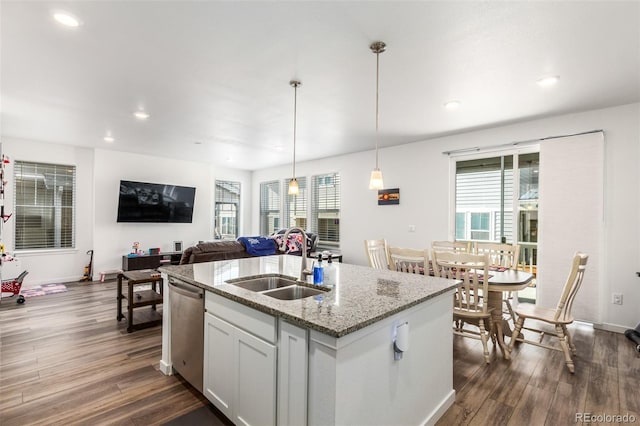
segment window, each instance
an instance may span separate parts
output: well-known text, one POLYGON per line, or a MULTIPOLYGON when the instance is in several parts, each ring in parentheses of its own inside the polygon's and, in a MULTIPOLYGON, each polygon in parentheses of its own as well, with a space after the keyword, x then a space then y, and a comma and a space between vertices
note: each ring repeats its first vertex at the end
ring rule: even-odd
POLYGON ((501 157, 496 157, 456 162, 456 221, 455 225, 456 239, 465 240, 496 241, 513 241, 513 155, 501 157))
POLYGON ((239 231, 238 226, 240 198, 240 182, 217 180, 215 182, 215 211, 214 226, 215 232, 214 237, 217 239, 231 239, 235 240, 238 236, 239 231))
POLYGON ((16 161, 14 166, 15 246, 15 250, 38 249, 63 249, 75 247, 75 166, 38 163, 16 161))
POLYGON ((312 189, 310 227, 310 231, 318 234, 318 243, 323 246, 338 247, 340 240, 340 177, 338 173, 330 173, 312 177, 312 189))
MULTIPOLYGON (((284 226, 286 228, 295 226, 307 230, 307 190, 306 177, 298 177, 297 179, 299 186, 299 195, 287 195, 284 208, 284 215, 285 221, 284 226)), ((285 179, 285 188, 287 188, 291 179, 285 179)))
POLYGON ((272 181, 270 182, 265 182, 260 184, 260 235, 271 235, 280 228, 280 181, 272 181))

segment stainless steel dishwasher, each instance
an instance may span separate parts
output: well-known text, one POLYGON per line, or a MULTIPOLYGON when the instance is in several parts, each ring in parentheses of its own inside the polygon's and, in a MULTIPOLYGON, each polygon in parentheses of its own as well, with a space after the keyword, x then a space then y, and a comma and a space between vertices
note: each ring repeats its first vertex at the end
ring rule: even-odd
POLYGON ((169 278, 170 303, 171 319, 171 359, 173 367, 185 380, 202 393, 203 389, 204 309, 204 290, 200 288, 170 276, 169 278))

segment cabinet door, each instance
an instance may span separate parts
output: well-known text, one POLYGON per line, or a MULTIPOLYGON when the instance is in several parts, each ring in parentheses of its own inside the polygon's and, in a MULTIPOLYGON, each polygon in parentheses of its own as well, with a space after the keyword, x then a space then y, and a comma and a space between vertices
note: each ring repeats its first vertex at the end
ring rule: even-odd
POLYGON ((281 319, 279 330, 278 365, 278 426, 295 426, 307 424, 307 385, 308 355, 307 330, 293 325, 281 319))
POLYGON ((236 329, 237 359, 238 359, 237 386, 233 422, 239 425, 275 425, 276 417, 276 348, 277 347, 239 329, 236 329))
POLYGON ((223 413, 229 418, 233 419, 233 402, 235 395, 236 369, 236 359, 235 350, 236 344, 235 327, 209 313, 205 313, 204 372, 203 384, 205 396, 223 413))

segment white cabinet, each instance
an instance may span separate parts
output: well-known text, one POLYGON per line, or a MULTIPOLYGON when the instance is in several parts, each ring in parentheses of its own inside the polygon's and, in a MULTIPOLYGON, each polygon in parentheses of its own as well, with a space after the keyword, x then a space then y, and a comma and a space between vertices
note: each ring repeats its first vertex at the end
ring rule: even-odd
POLYGON ((204 367, 204 392, 206 397, 231 420, 238 425, 276 425, 276 363, 275 318, 207 292, 206 297, 204 367))

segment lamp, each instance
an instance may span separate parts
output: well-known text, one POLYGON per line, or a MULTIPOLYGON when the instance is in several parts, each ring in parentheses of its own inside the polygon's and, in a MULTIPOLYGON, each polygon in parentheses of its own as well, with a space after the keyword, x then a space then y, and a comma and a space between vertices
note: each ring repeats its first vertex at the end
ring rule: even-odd
POLYGON ((289 83, 294 89, 294 106, 293 145, 293 169, 292 178, 289 183, 288 190, 288 195, 298 195, 299 191, 299 187, 295 172, 296 143, 296 124, 297 102, 297 88, 301 85, 301 81, 293 80, 289 83))
POLYGON ((369 189, 381 189, 384 187, 382 173, 379 167, 378 160, 378 130, 379 108, 379 94, 378 96, 379 88, 379 54, 386 50, 386 43, 379 41, 370 44, 371 51, 376 54, 376 129, 375 141, 376 145, 375 151, 376 157, 376 161, 375 168, 372 170, 369 185, 369 189))

